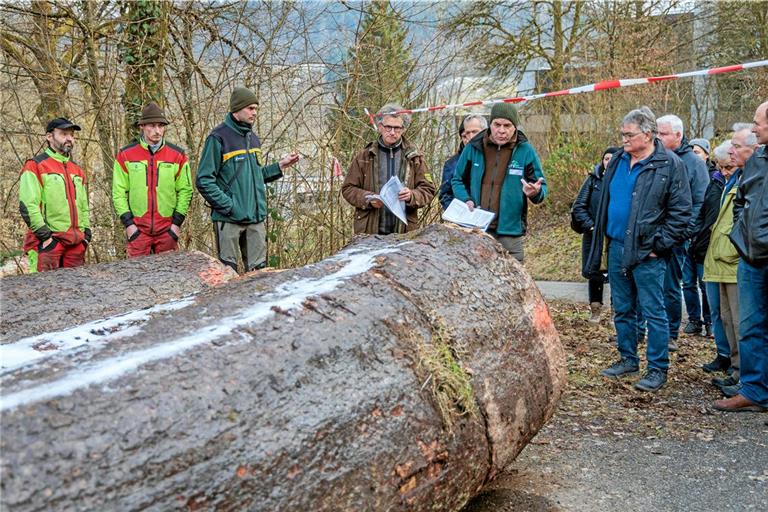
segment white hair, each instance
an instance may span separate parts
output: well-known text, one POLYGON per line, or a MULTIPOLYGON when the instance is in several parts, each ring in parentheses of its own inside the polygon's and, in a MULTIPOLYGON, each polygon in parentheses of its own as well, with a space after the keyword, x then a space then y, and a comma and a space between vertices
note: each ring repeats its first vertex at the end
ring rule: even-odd
POLYGON ((731 158, 728 152, 732 145, 731 140, 726 140, 714 149, 713 153, 715 160, 719 163, 723 162, 731 158))
POLYGON ((488 128, 488 121, 483 115, 479 114, 472 114, 465 116, 463 123, 466 127, 466 123, 472 120, 478 120, 480 124, 481 130, 484 130, 488 128))
POLYGON ((753 123, 746 123, 741 122, 735 123, 732 127, 733 131, 736 132, 747 130, 748 134, 746 135, 744 140, 746 145, 751 146, 757 146, 758 142, 756 134, 752 132, 753 123))
POLYGON ((394 103, 388 103, 380 108, 374 117, 377 124, 382 123, 384 117, 388 116, 402 119, 404 128, 406 128, 410 125, 412 117, 407 113, 395 114, 398 112, 405 110, 401 105, 394 103))
POLYGON ((673 114, 667 114, 657 119, 656 122, 657 126, 660 125, 669 125, 673 132, 683 134, 684 130, 684 125, 682 120, 677 116, 673 114))
POLYGON ((650 133, 655 135, 657 131, 657 125, 655 120, 655 116, 648 106, 642 106, 639 108, 631 111, 624 116, 622 123, 625 124, 636 124, 642 133, 650 133))

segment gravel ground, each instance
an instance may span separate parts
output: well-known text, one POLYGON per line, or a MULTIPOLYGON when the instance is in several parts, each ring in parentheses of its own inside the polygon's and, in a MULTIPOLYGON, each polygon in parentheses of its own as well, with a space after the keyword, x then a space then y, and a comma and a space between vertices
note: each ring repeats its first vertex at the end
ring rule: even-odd
POLYGON ((651 394, 635 391, 632 386, 637 377, 616 381, 600 377, 598 372, 616 358, 615 348, 605 340, 612 333, 607 317, 598 327, 587 323, 588 311, 586 305, 569 302, 550 301, 550 307, 568 355, 569 384, 556 414, 524 450, 506 473, 501 475, 465 508, 463 512, 518 511, 767 511, 768 504, 768 413, 718 413, 711 408, 712 402, 721 397, 709 381, 713 375, 704 373, 699 366, 713 357, 713 340, 702 337, 681 337, 681 350, 673 355, 668 384, 659 393, 651 394))

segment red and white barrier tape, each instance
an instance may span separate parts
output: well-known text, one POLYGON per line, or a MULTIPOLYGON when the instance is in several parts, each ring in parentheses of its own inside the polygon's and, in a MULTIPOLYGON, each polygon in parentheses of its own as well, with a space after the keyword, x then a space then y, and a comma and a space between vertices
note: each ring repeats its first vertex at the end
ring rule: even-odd
MULTIPOLYGON (((670 75, 631 79, 607 80, 584 86, 557 91, 502 99, 475 101, 457 104, 450 104, 402 110, 394 113, 397 114, 431 112, 466 107, 470 107, 500 103, 518 103, 548 97, 572 95, 616 88, 627 87, 637 85, 654 83, 669 80, 699 76, 711 75, 735 72, 758 67, 768 66, 768 60, 753 62, 694 71, 670 75)), ((375 129, 374 116, 365 110, 375 129)))

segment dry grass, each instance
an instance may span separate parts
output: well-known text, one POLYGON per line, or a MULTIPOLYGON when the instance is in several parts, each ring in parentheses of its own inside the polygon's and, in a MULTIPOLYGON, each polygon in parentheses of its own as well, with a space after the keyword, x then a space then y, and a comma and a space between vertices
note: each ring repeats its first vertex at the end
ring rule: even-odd
POLYGON ((570 218, 569 214, 553 215, 546 211, 542 211, 532 216, 525 239, 525 267, 534 279, 543 280, 570 281, 583 281, 581 274, 581 236, 570 229, 570 218))

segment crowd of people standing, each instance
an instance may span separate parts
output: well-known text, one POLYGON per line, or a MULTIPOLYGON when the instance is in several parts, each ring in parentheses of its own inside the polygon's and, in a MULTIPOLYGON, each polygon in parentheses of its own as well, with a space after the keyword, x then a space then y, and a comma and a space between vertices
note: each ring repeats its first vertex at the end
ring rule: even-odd
MULTIPOLYGON (((768 178, 768 104, 758 106, 752 123, 736 123, 731 139, 711 150, 708 139, 686 139, 682 120, 673 114, 656 118, 647 106, 628 112, 621 123, 621 147, 608 147, 583 185, 573 205, 571 227, 582 236, 582 273, 589 281, 590 321, 598 321, 603 308, 603 284, 609 283, 619 359, 601 373, 606 377, 620 378, 640 373, 639 343, 646 338, 646 373, 634 384, 638 390, 654 392, 666 384, 670 363, 669 352, 677 350, 684 301, 690 319, 684 333, 714 336, 716 355, 702 370, 726 374, 712 381, 726 397, 713 405, 723 411, 768 411, 768 178)), ((164 138, 168 120, 158 104, 147 104, 137 125, 138 138, 120 150, 114 160, 112 194, 114 210, 125 229, 127 255, 132 258, 175 249, 192 198, 194 185, 210 207, 218 258, 236 271, 240 259, 246 272, 266 267, 267 183, 282 178, 284 170, 300 160, 296 152, 267 165, 263 160, 260 140, 253 130, 259 102, 253 91, 237 87, 230 96, 228 114, 206 139, 194 181, 185 151, 164 138)), ((444 209, 454 199, 496 214, 487 231, 514 257, 523 262, 528 207, 546 200, 548 188, 539 156, 521 128, 518 112, 512 103, 494 103, 489 117, 471 114, 461 122, 459 151, 446 162, 438 194, 444 209)), ((66 118, 56 118, 46 126, 46 151, 24 163, 20 181, 20 210, 28 229, 23 245, 33 272, 82 265, 91 234, 85 172, 70 159, 79 126, 66 118)), ((405 135, 412 118, 397 104, 387 104, 373 117, 378 136, 354 156, 342 186, 342 197, 354 207, 354 232, 384 235, 411 231, 419 227, 418 210, 430 204, 438 191, 422 153, 405 135), (388 210, 377 195, 383 185, 397 175, 402 185, 397 198, 405 204, 404 221, 388 210)))
POLYGON ((706 372, 724 372, 724 376, 711 379, 726 398, 713 403, 715 410, 768 412, 768 181, 768 101, 757 107, 752 123, 735 123, 731 137, 712 151, 708 139, 686 139, 682 120, 673 114, 656 118, 646 106, 629 112, 622 121, 622 148, 607 148, 600 162, 586 179, 572 207, 572 228, 583 236, 583 275, 589 279, 590 322, 598 322, 603 308, 602 286, 609 282, 619 359, 601 373, 606 377, 618 378, 639 374, 638 344, 647 337, 647 371, 634 387, 643 391, 657 391, 666 384, 669 367, 669 352, 677 350, 684 298, 689 319, 683 333, 715 337, 715 358, 701 368, 706 372))

